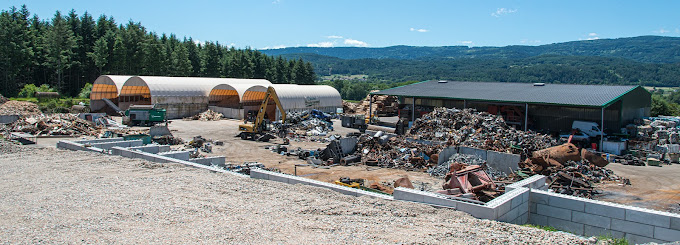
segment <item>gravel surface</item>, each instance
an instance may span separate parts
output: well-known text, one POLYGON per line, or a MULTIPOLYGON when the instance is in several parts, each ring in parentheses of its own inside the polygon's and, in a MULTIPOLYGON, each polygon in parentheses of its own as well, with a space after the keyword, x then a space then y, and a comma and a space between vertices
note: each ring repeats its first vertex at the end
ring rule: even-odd
POLYGON ((308 244, 348 243, 353 244, 393 244, 397 243, 458 244, 585 244, 594 242, 570 234, 548 231, 492 221, 476 219, 462 212, 397 201, 380 200, 367 197, 357 198, 318 188, 299 185, 291 185, 214 173, 175 164, 156 164, 134 159, 90 153, 31 147, 16 146, 0 140, 0 230, 0 243, 116 243, 135 244, 158 243, 308 244))

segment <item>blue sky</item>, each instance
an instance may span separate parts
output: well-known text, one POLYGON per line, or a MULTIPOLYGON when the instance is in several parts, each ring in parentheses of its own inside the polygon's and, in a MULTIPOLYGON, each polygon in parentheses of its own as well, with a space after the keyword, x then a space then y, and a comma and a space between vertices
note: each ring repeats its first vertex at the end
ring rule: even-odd
POLYGON ((476 46, 537 45, 579 40, 627 37, 646 35, 680 36, 680 1, 580 1, 576 0, 550 1, 455 1, 451 0, 413 1, 354 0, 334 1, 263 0, 219 1, 198 0, 188 1, 175 1, 117 0, 113 1, 59 0, 21 1, 5 0, 2 9, 26 4, 32 14, 36 14, 42 19, 50 19, 58 9, 64 14, 73 9, 81 16, 85 11, 96 17, 103 14, 114 17, 119 24, 132 20, 157 33, 173 33, 180 37, 190 37, 202 41, 216 41, 239 48, 250 47, 257 49, 304 46, 333 47, 351 46, 366 47, 381 47, 397 45, 426 46, 453 46, 457 45, 476 46))

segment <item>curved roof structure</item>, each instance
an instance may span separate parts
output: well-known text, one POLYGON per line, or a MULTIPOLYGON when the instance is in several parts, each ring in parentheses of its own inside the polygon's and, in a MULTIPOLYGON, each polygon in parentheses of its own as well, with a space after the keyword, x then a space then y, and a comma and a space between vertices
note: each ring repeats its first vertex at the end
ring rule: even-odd
POLYGON ((209 103, 220 106, 225 107, 237 108, 241 102, 246 101, 262 101, 262 100, 267 89, 268 84, 221 84, 214 87, 209 94, 209 103))
POLYGON ((247 79, 225 78, 184 77, 169 77, 147 76, 135 76, 126 81, 121 91, 121 96, 141 95, 148 94, 152 100, 159 97, 208 97, 213 88, 221 84, 227 84, 233 86, 240 84, 258 84, 269 85, 272 83, 263 79, 247 79))
POLYGON ((110 99, 118 97, 125 82, 133 76, 119 75, 101 75, 94 81, 90 97, 91 100, 100 100, 104 98, 110 99))
POLYGON ((306 85, 284 84, 275 84, 271 85, 275 89, 284 109, 287 110, 312 109, 317 109, 342 108, 342 100, 339 92, 333 87, 325 85, 306 85))

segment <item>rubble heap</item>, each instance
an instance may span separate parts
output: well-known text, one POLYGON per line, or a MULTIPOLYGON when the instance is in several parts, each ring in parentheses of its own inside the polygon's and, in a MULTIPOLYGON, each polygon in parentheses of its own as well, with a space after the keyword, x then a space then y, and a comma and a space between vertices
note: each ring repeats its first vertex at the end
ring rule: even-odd
POLYGON ((435 108, 433 112, 427 114, 416 120, 412 127, 407 131, 406 135, 416 139, 447 142, 448 145, 453 145, 473 147, 488 150, 492 150, 502 152, 512 152, 513 148, 517 151, 521 150, 527 153, 557 145, 557 141, 550 136, 531 132, 525 132, 514 128, 507 125, 501 116, 492 115, 486 112, 478 112, 474 109, 460 109, 435 108))
MULTIPOLYGON (((398 109, 398 99, 396 96, 380 95, 374 95, 373 98, 372 112, 381 115, 388 115, 388 116, 396 114, 398 109)), ((371 106, 370 99, 370 93, 363 100, 358 103, 343 101, 343 111, 348 114, 361 114, 368 115, 371 106)), ((379 90, 374 90, 370 92, 376 92, 379 90)))
POLYGON ((589 198, 598 193, 593 184, 605 181, 618 181, 622 184, 630 184, 628 180, 615 175, 611 170, 604 168, 609 163, 600 156, 585 149, 581 149, 570 143, 561 145, 534 152, 532 156, 519 164, 521 171, 517 174, 509 176, 512 180, 518 180, 536 174, 548 176, 549 187, 558 193, 589 198))
POLYGON ((333 131, 333 123, 328 120, 324 120, 315 116, 308 111, 304 111, 300 112, 292 112, 288 113, 287 122, 286 128, 291 132, 293 132, 298 135, 315 136, 323 136, 327 135, 331 131, 333 131))
POLYGON ((208 109, 208 110, 198 114, 191 117, 191 120, 210 121, 218 121, 222 119, 223 117, 224 116, 220 113, 208 109))
POLYGON ((21 101, 15 101, 11 100, 4 103, 0 103, 0 115, 37 115, 42 113, 39 108, 37 104, 31 102, 21 101))
POLYGON ((15 122, 7 125, 5 127, 2 131, 9 132, 23 132, 38 136, 45 135, 65 135, 72 136, 95 135, 99 134, 99 129, 95 127, 93 123, 79 118, 72 114, 52 114, 48 115, 41 114, 37 115, 34 115, 22 117, 15 122))
POLYGON ((409 170, 420 170, 429 166, 436 164, 438 159, 438 154, 444 147, 441 145, 429 145, 423 144, 413 141, 407 140, 402 136, 391 138, 381 135, 368 135, 364 134, 359 139, 358 149, 360 149, 361 158, 366 165, 383 167, 388 168, 399 168, 409 170))

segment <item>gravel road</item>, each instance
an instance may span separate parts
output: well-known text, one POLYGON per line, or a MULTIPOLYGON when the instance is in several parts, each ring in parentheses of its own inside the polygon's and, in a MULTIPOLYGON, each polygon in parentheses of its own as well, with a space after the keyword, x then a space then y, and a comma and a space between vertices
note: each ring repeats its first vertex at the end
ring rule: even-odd
POLYGON ((134 159, 90 153, 20 146, 15 146, 0 139, 0 238, 0 243, 113 243, 136 244, 158 243, 171 244, 199 243, 262 244, 329 244, 333 243, 372 244, 418 243, 423 244, 586 244, 595 242, 566 233, 545 231, 537 229, 492 221, 476 219, 462 212, 397 201, 378 200, 367 197, 356 198, 319 188, 243 178, 172 164, 156 164, 134 159))

